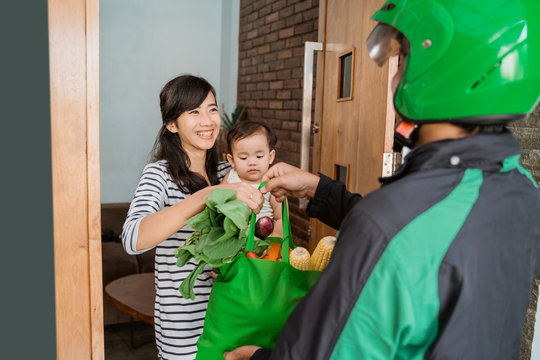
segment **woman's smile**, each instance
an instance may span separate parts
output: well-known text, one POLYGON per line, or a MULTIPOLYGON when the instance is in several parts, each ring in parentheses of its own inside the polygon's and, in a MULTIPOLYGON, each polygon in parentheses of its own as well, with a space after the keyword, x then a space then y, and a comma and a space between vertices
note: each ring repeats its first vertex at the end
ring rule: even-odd
POLYGON ((196 134, 198 136, 202 138, 202 139, 206 139, 208 140, 213 138, 213 136, 214 130, 205 130, 203 131, 197 131, 196 134))

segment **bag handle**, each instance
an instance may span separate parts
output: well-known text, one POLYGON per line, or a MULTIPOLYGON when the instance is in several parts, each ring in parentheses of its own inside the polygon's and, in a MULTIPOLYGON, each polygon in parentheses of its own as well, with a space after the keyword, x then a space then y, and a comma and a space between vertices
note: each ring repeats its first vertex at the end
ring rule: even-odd
MULTIPOLYGON (((292 239, 292 235, 290 226, 289 221, 287 209, 287 199, 285 194, 285 198, 282 204, 282 212, 283 234, 283 240, 281 248, 282 254, 282 262, 289 263, 289 250, 293 244, 292 239)), ((252 211, 250 222, 250 226, 246 243, 246 251, 253 251, 255 231, 256 214, 252 211)), ((260 190, 267 182, 266 180, 259 185, 258 190, 260 190)))

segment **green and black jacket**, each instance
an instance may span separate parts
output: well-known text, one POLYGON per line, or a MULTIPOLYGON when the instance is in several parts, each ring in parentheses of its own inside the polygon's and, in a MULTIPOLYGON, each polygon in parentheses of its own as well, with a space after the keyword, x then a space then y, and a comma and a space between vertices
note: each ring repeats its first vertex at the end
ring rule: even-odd
POLYGON ((321 220, 339 230, 338 241, 329 265, 316 285, 293 312, 287 322, 271 355, 271 359, 311 360, 324 359, 340 360, 375 359, 517 359, 530 292, 540 261, 540 194, 531 176, 519 163, 521 148, 508 130, 503 134, 483 134, 456 140, 437 141, 415 148, 393 177, 382 179, 383 187, 363 198, 346 191, 343 185, 322 175, 318 189, 308 208, 308 214, 321 220))

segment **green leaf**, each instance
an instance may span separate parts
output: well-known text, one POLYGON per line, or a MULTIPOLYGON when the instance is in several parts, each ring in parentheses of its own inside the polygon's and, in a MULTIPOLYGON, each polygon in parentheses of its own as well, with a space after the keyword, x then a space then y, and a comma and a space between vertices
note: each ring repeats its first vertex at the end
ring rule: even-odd
POLYGON ((214 200, 213 200, 208 196, 205 201, 206 206, 205 210, 210 211, 208 212, 214 211, 212 212, 217 212, 216 208, 215 207, 216 204, 214 200))
POLYGON ((210 226, 209 210, 206 207, 203 211, 187 220, 186 223, 190 227, 195 230, 201 230, 210 226))
POLYGON ((213 268, 217 269, 225 264, 233 261, 237 254, 234 256, 229 257, 225 258, 213 259, 209 258, 205 255, 203 253, 199 254, 195 258, 195 260, 203 261, 213 268))
POLYGON ((202 250, 206 245, 209 239, 208 234, 209 236, 209 233, 205 233, 200 235, 200 240, 196 243, 194 248, 193 255, 197 255, 196 254, 201 252, 202 250))
POLYGON ((241 200, 233 200, 216 206, 216 208, 234 223, 238 229, 243 229, 247 228, 249 219, 250 211, 249 207, 241 200))
POLYGON ((210 222, 210 227, 213 227, 217 225, 217 217, 218 213, 214 211, 208 211, 208 215, 210 222))
POLYGON ((233 235, 229 237, 226 233, 224 236, 217 240, 206 246, 203 250, 204 255, 208 257, 211 262, 218 259, 223 258, 234 256, 245 246, 245 240, 238 238, 233 235))
POLYGON ((237 194, 236 190, 227 189, 221 188, 217 188, 210 192, 209 196, 211 199, 211 201, 218 205, 226 203, 235 199, 237 194))
POLYGON ((214 242, 225 234, 223 227, 217 226, 213 227, 212 227, 208 235, 208 238, 207 245, 210 245, 214 243, 214 242))
POLYGON ((195 250, 196 245, 195 244, 191 244, 189 245, 185 245, 177 249, 176 256, 178 260, 177 261, 176 265, 180 267, 181 267, 188 263, 188 262, 194 255, 196 253, 195 250))
POLYGON ((227 114, 224 114, 223 119, 225 129, 228 130, 232 127, 233 123, 230 118, 227 114))
POLYGON ((206 264, 203 260, 197 266, 180 285, 179 290, 182 296, 186 299, 190 299, 195 300, 195 294, 193 288, 195 282, 197 278, 202 272, 206 264))
POLYGON ((239 229, 238 237, 239 236, 241 238, 247 238, 247 237, 249 233, 249 228, 247 225, 246 228, 242 229, 239 229))
POLYGON ((269 241, 263 240, 260 239, 255 237, 254 240, 254 244, 253 251, 257 254, 261 254, 264 250, 268 249, 271 245, 269 241))
POLYGON ((223 223, 223 228, 225 232, 225 233, 230 234, 237 235, 235 234, 239 233, 239 229, 230 218, 226 217, 225 216, 223 223))
POLYGON ((234 123, 235 122, 239 120, 240 120, 240 116, 244 108, 242 105, 240 105, 236 107, 232 114, 232 118, 234 119, 234 123))

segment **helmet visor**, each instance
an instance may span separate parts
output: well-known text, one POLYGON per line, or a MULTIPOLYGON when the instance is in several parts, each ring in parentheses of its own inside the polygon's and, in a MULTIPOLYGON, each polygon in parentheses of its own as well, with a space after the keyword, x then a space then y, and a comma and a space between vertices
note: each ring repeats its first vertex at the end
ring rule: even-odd
POLYGON ((382 66, 390 57, 401 54, 406 55, 409 51, 409 44, 405 36, 400 31, 393 27, 384 23, 379 23, 372 31, 368 37, 366 43, 369 52, 369 56, 376 62, 378 66, 382 66))

